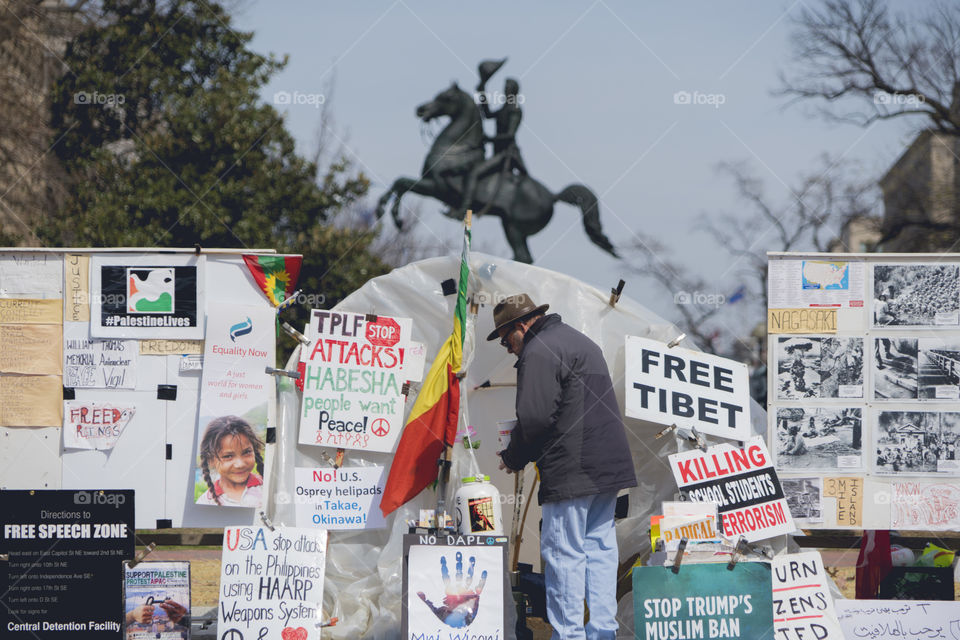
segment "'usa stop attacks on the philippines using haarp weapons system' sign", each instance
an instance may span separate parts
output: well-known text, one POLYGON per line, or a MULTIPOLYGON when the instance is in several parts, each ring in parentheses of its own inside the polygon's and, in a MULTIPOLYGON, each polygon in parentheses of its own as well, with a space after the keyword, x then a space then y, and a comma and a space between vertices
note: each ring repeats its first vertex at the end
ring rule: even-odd
POLYGON ((707 451, 695 450, 669 455, 670 466, 679 488, 688 499, 695 502, 716 502, 724 534, 732 538, 743 536, 750 542, 794 532, 795 526, 763 438, 758 436, 750 439, 743 448, 725 444, 710 447, 707 451))
POLYGON ((416 358, 410 340, 412 325, 411 319, 381 316, 368 320, 364 314, 319 310, 313 310, 308 328, 309 346, 301 347, 301 378, 303 397, 299 438, 299 443, 341 448, 385 452, 391 452, 402 428, 405 398, 402 394, 403 382, 410 380, 419 380, 422 373, 422 352, 416 358))
POLYGON ((625 348, 626 376, 626 416, 663 424, 686 428, 695 427, 700 433, 742 441, 750 437, 750 404, 748 370, 745 364, 724 358, 678 347, 670 348, 658 341, 627 335, 625 348))

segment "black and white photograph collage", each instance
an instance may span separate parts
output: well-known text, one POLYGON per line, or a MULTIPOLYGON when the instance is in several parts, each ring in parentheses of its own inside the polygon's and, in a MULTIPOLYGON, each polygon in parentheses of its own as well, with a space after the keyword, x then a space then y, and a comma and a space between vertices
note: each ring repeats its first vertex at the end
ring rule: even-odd
MULTIPOLYGON (((778 471, 796 476, 790 481, 808 481, 818 474, 867 473, 882 476, 960 476, 960 273, 960 263, 872 264, 868 274, 868 307, 855 326, 838 326, 839 335, 777 335, 770 340, 775 359, 770 411, 771 443, 778 471)), ((806 504, 813 504, 813 487, 802 483, 794 488, 808 497, 795 506, 807 512, 806 504)))
POLYGON ((808 523, 817 523, 823 521, 822 510, 822 478, 816 477, 796 477, 792 478, 780 478, 781 485, 793 519, 804 520, 808 523))

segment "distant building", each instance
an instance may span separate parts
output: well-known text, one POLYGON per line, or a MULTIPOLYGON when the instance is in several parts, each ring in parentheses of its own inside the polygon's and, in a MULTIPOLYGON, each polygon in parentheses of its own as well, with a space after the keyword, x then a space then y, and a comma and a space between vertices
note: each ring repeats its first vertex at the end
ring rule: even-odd
POLYGON ((885 252, 920 252, 957 251, 956 243, 960 238, 960 137, 940 132, 928 130, 921 133, 879 181, 884 201, 884 215, 880 231, 885 239, 880 247, 885 252))
POLYGON ((881 237, 880 226, 882 221, 877 217, 857 216, 847 220, 841 228, 840 236, 831 240, 828 246, 829 251, 835 253, 864 253, 878 251, 877 244, 881 237))

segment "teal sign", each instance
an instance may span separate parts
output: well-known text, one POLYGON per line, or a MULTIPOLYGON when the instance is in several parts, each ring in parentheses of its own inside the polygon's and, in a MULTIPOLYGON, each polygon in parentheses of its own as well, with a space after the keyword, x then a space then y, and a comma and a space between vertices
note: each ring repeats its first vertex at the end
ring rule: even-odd
POLYGON ((633 572, 633 587, 635 618, 635 638, 642 640, 774 640, 771 570, 769 563, 741 562, 728 571, 726 563, 690 565, 682 565, 677 574, 669 567, 634 567, 633 572))

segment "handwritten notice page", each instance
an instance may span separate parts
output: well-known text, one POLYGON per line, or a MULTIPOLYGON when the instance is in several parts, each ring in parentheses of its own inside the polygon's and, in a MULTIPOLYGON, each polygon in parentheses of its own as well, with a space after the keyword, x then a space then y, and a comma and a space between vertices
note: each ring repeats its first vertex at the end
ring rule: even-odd
POLYGON ((824 497, 833 497, 837 499, 836 512, 837 525, 845 526, 861 526, 862 520, 863 486, 863 478, 853 477, 834 477, 824 479, 823 492, 824 497))
POLYGON ((846 640, 921 640, 944 639, 954 640, 960 636, 960 602, 948 601, 868 600, 854 600, 838 599, 835 603, 840 625, 846 640))
POLYGON ((773 576, 773 587, 774 623, 776 640, 844 640, 837 618, 821 557, 818 551, 793 554, 787 554, 776 557, 772 562, 773 576))

